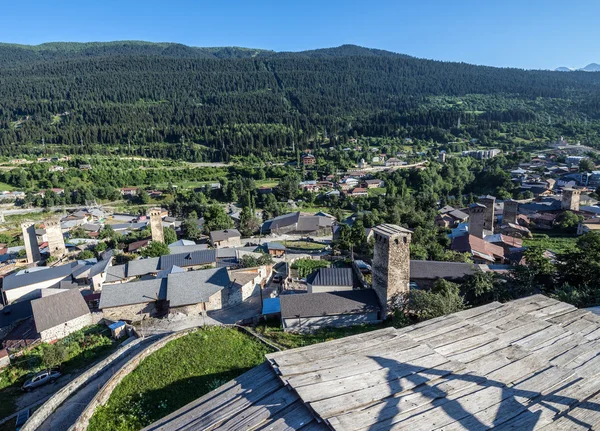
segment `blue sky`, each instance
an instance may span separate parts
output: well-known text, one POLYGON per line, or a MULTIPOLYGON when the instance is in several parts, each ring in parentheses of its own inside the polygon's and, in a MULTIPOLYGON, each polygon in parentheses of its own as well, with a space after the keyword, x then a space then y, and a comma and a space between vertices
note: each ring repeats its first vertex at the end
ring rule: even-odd
POLYGON ((5 1, 0 8, 0 42, 35 44, 52 41, 92 41, 137 40, 177 42, 195 46, 239 46, 290 51, 336 46, 347 43, 388 50, 426 58, 499 66, 530 68, 554 68, 560 66, 582 67, 591 62, 600 63, 600 0, 379 0, 328 0, 280 1, 262 0, 76 0, 5 1))

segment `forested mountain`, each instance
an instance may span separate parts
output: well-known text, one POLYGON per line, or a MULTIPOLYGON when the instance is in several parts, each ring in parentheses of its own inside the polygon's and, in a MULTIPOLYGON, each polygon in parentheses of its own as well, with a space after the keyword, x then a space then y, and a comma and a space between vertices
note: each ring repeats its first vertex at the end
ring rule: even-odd
POLYGON ((551 129, 547 134, 584 135, 593 140, 600 132, 600 74, 579 72, 567 73, 496 68, 427 60, 349 45, 335 48, 294 53, 286 53, 240 48, 193 48, 178 44, 135 42, 105 43, 53 43, 36 46, 0 45, 0 154, 14 154, 40 147, 40 142, 63 145, 73 152, 86 152, 90 145, 142 145, 159 149, 159 156, 178 157, 184 152, 186 158, 198 160, 226 160, 233 155, 280 153, 288 150, 293 142, 304 144, 324 136, 341 137, 354 135, 414 137, 444 141, 459 135, 478 138, 484 141, 510 123, 526 130, 551 129), (163 145, 185 141, 189 145, 163 145))

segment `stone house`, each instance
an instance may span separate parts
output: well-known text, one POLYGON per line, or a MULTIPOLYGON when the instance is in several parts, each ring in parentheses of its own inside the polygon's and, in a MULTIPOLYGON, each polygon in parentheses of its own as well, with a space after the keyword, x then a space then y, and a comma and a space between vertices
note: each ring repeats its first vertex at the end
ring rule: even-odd
POLYGON ((282 325, 285 331, 302 332, 311 331, 325 327, 340 327, 366 323, 374 323, 379 322, 380 307, 378 298, 374 290, 370 289, 304 294, 280 295, 280 300, 282 325))
POLYGON ((223 230, 214 231, 210 232, 210 241, 213 247, 236 247, 241 246, 241 236, 240 232, 236 229, 227 229, 223 230))
POLYGON ((436 261, 410 260, 410 278, 411 286, 416 288, 430 290, 438 279, 442 279, 454 282, 458 282, 468 275, 487 269, 486 265, 476 265, 469 263, 436 261))
POLYGON ((63 338, 74 332, 92 324, 92 316, 88 307, 81 293, 76 289, 70 289, 63 292, 33 300, 31 303, 36 331, 40 334, 41 341, 48 342, 63 338))
POLYGON ((100 300, 99 307, 103 312, 105 318, 112 320, 124 320, 133 321, 140 320, 145 317, 158 317, 167 313, 168 307, 166 300, 167 278, 160 278, 120 284, 108 285, 103 286, 100 300))

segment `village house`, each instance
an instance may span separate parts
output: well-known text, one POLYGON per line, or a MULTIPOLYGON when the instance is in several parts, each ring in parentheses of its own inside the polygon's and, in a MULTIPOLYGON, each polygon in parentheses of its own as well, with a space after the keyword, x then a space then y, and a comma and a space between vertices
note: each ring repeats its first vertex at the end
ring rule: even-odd
POLYGON ((264 252, 275 258, 282 258, 285 254, 287 250, 285 246, 279 242, 268 242, 264 244, 263 244, 261 248, 264 252))
POLYGON ((280 301, 281 319, 284 330, 297 332, 308 331, 324 327, 339 327, 359 324, 379 322, 380 308, 378 298, 374 290, 370 289, 357 290, 285 295, 279 297, 280 301))
POLYGON ((137 196, 138 192, 138 188, 136 187, 123 187, 125 188, 121 188, 120 191, 121 195, 125 197, 132 197, 137 196))
POLYGON ((364 181, 366 188, 370 189, 375 188, 380 188, 384 187, 385 184, 383 180, 377 179, 369 179, 364 181))
POLYGON ((330 217, 314 215, 305 215, 298 212, 294 212, 273 218, 264 222, 261 227, 261 234, 267 234, 272 233, 277 235, 284 234, 300 234, 317 236, 331 234, 334 221, 330 217))
POLYGON ((353 197, 367 197, 368 195, 368 190, 365 188, 363 188, 357 187, 348 193, 348 196, 353 197))
POLYGON ((81 293, 76 289, 67 289, 63 291, 31 301, 32 312, 36 330, 39 334, 42 342, 49 342, 63 338, 74 332, 92 324, 92 316, 88 307, 81 293))
POLYGON ((485 240, 469 234, 457 237, 454 238, 451 245, 451 250, 463 253, 469 253, 475 263, 481 264, 498 263, 504 263, 505 259, 505 253, 503 248, 499 246, 486 242, 485 240))
POLYGON ((354 285, 352 268, 320 268, 309 275, 306 280, 308 293, 317 293, 341 291, 345 291, 352 290, 354 285))
POLYGON ((210 242, 212 246, 216 248, 235 247, 241 246, 241 236, 240 232, 236 229, 226 229, 224 230, 214 231, 210 232, 210 242))
POLYGON ((487 270, 487 265, 476 265, 469 263, 436 261, 410 260, 410 277, 411 287, 428 290, 432 288, 437 280, 442 279, 454 282, 459 282, 467 276, 487 270))
POLYGON ((310 166, 315 164, 316 163, 316 159, 314 155, 310 154, 304 154, 301 159, 304 166, 310 166))
POLYGON ((405 165, 407 163, 397 158, 395 158, 393 157, 386 160, 385 161, 385 166, 388 167, 393 167, 405 165))
POLYGON ((54 165, 49 168, 49 172, 60 172, 64 171, 64 167, 59 165, 54 165))

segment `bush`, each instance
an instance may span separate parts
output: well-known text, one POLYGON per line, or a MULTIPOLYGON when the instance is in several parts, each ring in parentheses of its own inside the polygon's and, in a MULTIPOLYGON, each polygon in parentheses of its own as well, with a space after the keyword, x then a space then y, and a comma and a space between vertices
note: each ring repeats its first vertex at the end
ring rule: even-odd
POLYGON ((325 268, 330 266, 329 262, 321 260, 303 259, 298 259, 292 264, 291 268, 297 270, 300 277, 303 278, 307 277, 310 274, 317 269, 321 268, 325 268))

